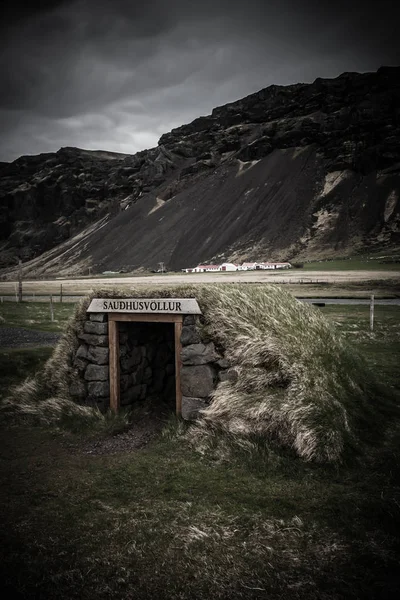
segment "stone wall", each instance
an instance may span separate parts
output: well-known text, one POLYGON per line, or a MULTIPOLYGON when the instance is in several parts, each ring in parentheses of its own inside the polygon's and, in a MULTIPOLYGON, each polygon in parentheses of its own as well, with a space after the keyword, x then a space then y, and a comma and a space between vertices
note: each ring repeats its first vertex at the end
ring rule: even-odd
POLYGON ((81 403, 98 406, 102 410, 106 410, 109 406, 110 397, 109 382, 108 315, 103 313, 91 313, 88 317, 84 324, 83 332, 79 337, 80 344, 73 360, 73 377, 70 386, 70 393, 72 397, 81 403))
MULTIPOLYGON (((172 411, 175 404, 175 372, 174 329, 173 324, 151 323, 119 322, 120 340, 120 378, 121 406, 128 406, 144 399, 162 400, 170 404, 172 411)), ((236 373, 224 356, 223 348, 216 349, 214 343, 206 338, 198 316, 188 315, 183 318, 181 341, 182 346, 181 360, 182 417, 186 419, 193 419, 210 403, 210 396, 220 382, 235 379, 236 373)), ((87 315, 82 334, 78 335, 80 344, 72 362, 73 367, 70 388, 70 395, 80 403, 98 406, 102 410, 107 410, 110 401, 109 382, 108 315, 103 313, 92 313, 87 315)))
POLYGON ((223 348, 216 349, 214 343, 207 339, 200 326, 200 317, 188 314, 183 321, 181 341, 182 346, 181 357, 182 366, 181 371, 182 413, 183 418, 190 420, 197 418, 199 411, 205 408, 210 402, 210 396, 220 382, 235 378, 236 372, 230 368, 230 363, 224 356, 223 348))

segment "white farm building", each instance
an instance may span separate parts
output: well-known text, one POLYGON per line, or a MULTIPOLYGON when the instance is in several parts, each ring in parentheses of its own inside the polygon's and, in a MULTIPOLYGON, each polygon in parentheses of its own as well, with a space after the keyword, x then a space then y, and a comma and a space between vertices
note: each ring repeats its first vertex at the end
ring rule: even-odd
POLYGON ((255 262, 245 262, 241 265, 239 265, 238 270, 243 271, 251 270, 255 270, 256 268, 257 263, 255 262))
POLYGON ((239 269, 239 265, 232 263, 223 263, 222 265, 221 263, 219 270, 223 272, 232 271, 236 271, 239 269))
POLYGON ((288 262, 245 262, 241 265, 233 263, 226 262, 219 265, 199 265, 196 267, 182 269, 182 272, 191 273, 216 272, 229 272, 238 271, 261 270, 288 269, 293 266, 288 262))
POLYGON ((214 272, 238 271, 240 266, 232 263, 231 263, 224 263, 220 265, 198 265, 197 267, 189 268, 182 269, 183 272, 190 273, 214 272))
POLYGON ((220 265, 198 265, 197 267, 182 269, 183 272, 190 273, 214 272, 216 272, 220 270, 220 265))
POLYGON ((286 269, 291 268, 291 264, 287 262, 263 262, 259 263, 256 263, 256 265, 255 269, 257 270, 282 269, 286 269))

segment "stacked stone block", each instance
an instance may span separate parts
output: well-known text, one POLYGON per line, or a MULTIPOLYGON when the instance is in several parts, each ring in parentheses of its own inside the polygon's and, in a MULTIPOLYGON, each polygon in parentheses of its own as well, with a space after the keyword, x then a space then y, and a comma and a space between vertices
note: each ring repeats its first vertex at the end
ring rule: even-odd
POLYGON ((235 373, 230 367, 229 361, 223 357, 223 353, 217 351, 213 342, 202 339, 198 323, 198 317, 189 315, 184 318, 181 339, 182 350, 181 355, 182 366, 181 371, 182 413, 183 418, 190 420, 197 418, 201 410, 207 407, 210 402, 211 396, 219 382, 235 378, 235 373))
POLYGON ((92 313, 85 322, 83 333, 79 335, 80 344, 73 361, 73 372, 75 376, 72 381, 70 387, 70 393, 72 397, 83 403, 97 406, 102 410, 106 410, 109 405, 110 396, 109 383, 109 360, 108 337, 108 322, 106 314, 98 313, 92 313))

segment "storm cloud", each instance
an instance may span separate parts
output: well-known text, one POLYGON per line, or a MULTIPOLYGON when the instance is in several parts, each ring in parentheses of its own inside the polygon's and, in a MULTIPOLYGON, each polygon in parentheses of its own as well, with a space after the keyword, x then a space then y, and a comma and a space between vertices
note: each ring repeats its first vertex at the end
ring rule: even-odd
POLYGON ((1 160, 12 160, 20 155, 54 151, 63 145, 131 153, 156 145, 161 134, 212 110, 216 106, 232 101, 270 85, 313 81, 317 77, 334 77, 345 71, 372 71, 384 64, 398 64, 400 60, 393 1, 363 3, 289 0, 202 0, 149 0, 140 3, 133 0, 48 0, 36 8, 34 4, 15 1, 3 4, 0 59, 1 95, 0 100, 1 160))

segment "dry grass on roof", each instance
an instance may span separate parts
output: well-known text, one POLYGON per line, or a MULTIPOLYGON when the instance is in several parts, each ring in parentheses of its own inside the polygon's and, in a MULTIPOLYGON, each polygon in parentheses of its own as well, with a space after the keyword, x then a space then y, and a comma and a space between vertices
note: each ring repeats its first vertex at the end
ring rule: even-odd
POLYGON ((261 437, 272 440, 280 446, 293 449, 302 459, 323 462, 339 462, 363 448, 363 444, 383 432, 389 416, 396 411, 391 392, 381 386, 364 360, 314 307, 299 302, 290 294, 275 286, 218 287, 214 286, 204 290, 208 334, 226 349, 226 354, 239 375, 237 382, 222 382, 214 392, 211 404, 204 412, 194 437, 196 444, 206 443, 211 431, 221 430, 238 437, 261 437))
MULTIPOLYGON (((63 338, 35 382, 35 399, 59 398, 72 404, 68 397, 68 386, 73 376, 72 359, 78 345, 77 334, 82 333, 87 307, 93 297, 196 297, 202 311, 204 333, 220 347, 225 348, 226 356, 239 376, 236 382, 220 383, 214 393, 210 405, 191 429, 190 439, 202 450, 221 432, 238 441, 256 436, 267 444, 294 450, 303 460, 332 463, 340 462, 362 450, 365 444, 383 435, 388 418, 396 412, 391 392, 381 386, 365 362, 324 317, 312 306, 298 302, 291 294, 276 286, 216 284, 214 285, 146 288, 142 286, 125 290, 98 290, 80 302, 63 338)), ((24 402, 30 401, 27 393, 24 402)))

